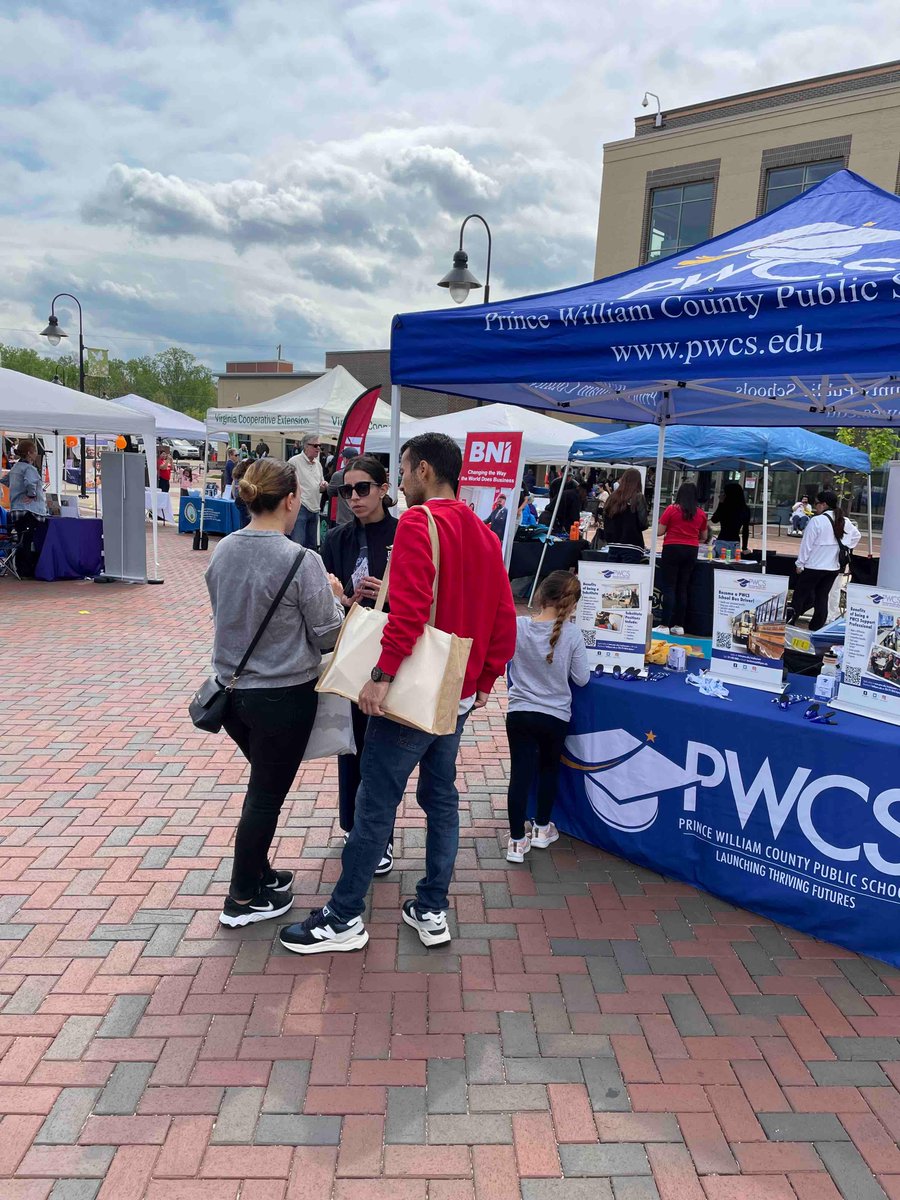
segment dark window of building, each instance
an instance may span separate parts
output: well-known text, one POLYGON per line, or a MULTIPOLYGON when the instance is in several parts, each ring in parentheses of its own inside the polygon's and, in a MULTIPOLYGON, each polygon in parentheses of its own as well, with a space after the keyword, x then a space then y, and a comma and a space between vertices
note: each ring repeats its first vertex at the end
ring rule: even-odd
POLYGON ((831 159, 823 161, 784 167, 771 168, 767 171, 765 195, 763 211, 768 212, 793 199, 845 166, 844 159, 831 159))
POLYGON ((687 249, 708 238, 711 232, 713 209, 714 181, 710 179, 680 185, 654 188, 651 193, 644 261, 653 261, 687 249))

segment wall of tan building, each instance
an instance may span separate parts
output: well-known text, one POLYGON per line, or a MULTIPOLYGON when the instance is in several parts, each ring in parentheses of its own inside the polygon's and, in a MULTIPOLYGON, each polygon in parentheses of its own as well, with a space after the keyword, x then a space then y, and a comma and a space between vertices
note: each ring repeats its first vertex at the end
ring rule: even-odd
POLYGON ((320 373, 258 375, 219 375, 217 386, 217 408, 241 408, 258 403, 262 403, 283 395, 307 384, 320 377, 320 373))
POLYGON ((763 152, 809 142, 851 137, 848 167, 888 191, 897 191, 900 148, 900 85, 890 84, 735 116, 727 116, 697 124, 656 130, 605 145, 594 277, 600 278, 638 266, 643 260, 642 238, 646 208, 648 171, 720 159, 711 235, 717 235, 757 217, 763 152))

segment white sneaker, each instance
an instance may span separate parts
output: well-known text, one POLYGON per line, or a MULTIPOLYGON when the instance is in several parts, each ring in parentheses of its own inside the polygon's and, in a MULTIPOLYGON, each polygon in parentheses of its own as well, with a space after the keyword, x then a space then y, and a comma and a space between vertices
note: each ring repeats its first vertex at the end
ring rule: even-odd
POLYGON ((669 627, 663 625, 659 625, 654 628, 653 632, 665 635, 670 633, 669 627))
POLYGON ((516 840, 511 837, 508 840, 506 855, 507 861, 518 863, 523 863, 525 854, 529 852, 531 844, 530 837, 526 834, 524 838, 516 840))
POLYGON ((530 843, 531 847, 542 848, 547 848, 559 839, 559 832, 552 821, 543 827, 536 825, 533 828, 530 843))
POLYGON ((402 906, 401 911, 402 919, 417 931, 420 940, 427 948, 451 942, 451 935, 447 922, 446 915, 443 911, 419 913, 415 899, 408 899, 402 906))
POLYGON ((672 635, 677 636, 684 636, 685 634, 684 628, 678 625, 673 625, 670 631, 672 635))

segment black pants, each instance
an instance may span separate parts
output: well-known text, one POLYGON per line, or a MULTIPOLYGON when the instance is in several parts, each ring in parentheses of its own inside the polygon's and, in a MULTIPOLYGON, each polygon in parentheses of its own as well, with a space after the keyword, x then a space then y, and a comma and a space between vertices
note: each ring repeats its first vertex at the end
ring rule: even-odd
POLYGON ((813 608, 813 616, 809 623, 809 629, 814 632, 827 623, 829 593, 839 574, 838 570, 830 571, 815 569, 805 569, 797 575, 793 593, 792 607, 795 617, 799 619, 808 609, 813 608))
POLYGON ((158 476, 157 489, 159 492, 166 493, 170 492, 170 479, 166 479, 158 476))
POLYGON ((544 826, 549 822, 557 793, 560 758, 569 727, 567 721, 543 713, 531 711, 520 711, 507 714, 506 725, 510 754, 510 777, 508 793, 508 811, 511 836, 518 841, 524 837, 526 809, 534 782, 537 776, 537 824, 544 826))
POLYGON ((235 689, 223 727, 250 763, 250 777, 235 840, 234 860, 230 892, 233 898, 240 901, 252 899, 269 868, 268 855, 284 800, 293 783, 312 730, 318 703, 314 682, 286 688, 235 689))
POLYGON ((698 551, 696 546, 676 545, 664 545, 660 557, 660 582, 663 594, 662 624, 668 626, 675 625, 685 627, 689 591, 692 576, 697 560, 698 551))
POLYGON ((37 541, 37 532, 43 524, 36 516, 27 512, 18 512, 10 516, 11 523, 16 533, 18 541, 15 561, 18 574, 22 578, 34 578, 36 568, 40 553, 37 541))
MULTIPOLYGON (((346 834, 353 830, 357 795, 361 779, 361 758, 369 719, 356 704, 351 703, 351 714, 356 753, 339 755, 337 759, 339 799, 339 819, 341 828, 346 834)), ((393 825, 388 845, 393 842, 394 830, 393 825)))

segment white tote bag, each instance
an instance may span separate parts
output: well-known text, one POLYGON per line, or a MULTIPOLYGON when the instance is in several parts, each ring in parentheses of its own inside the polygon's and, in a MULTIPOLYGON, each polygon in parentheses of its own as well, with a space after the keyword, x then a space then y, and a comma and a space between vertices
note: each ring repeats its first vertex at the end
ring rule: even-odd
MULTIPOLYGON (((338 695, 320 692, 314 725, 302 759, 303 762, 346 754, 355 754, 357 749, 353 732, 350 700, 338 695)), ((320 678, 331 662, 331 655, 323 655, 320 671, 320 678)))
MULTIPOLYGON (((402 663, 388 691, 383 707, 386 716, 399 723, 436 735, 455 733, 462 689, 472 641, 434 627, 440 574, 440 548, 434 519, 427 506, 423 506, 428 520, 435 573, 432 604, 429 621, 410 654, 402 663)), ((344 623, 329 665, 320 677, 316 690, 356 701, 382 653, 381 640, 389 616, 383 611, 387 595, 390 570, 389 564, 374 610, 354 605, 344 623)))

